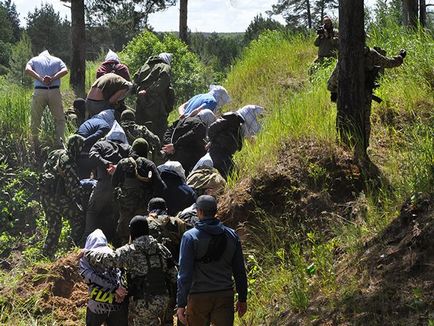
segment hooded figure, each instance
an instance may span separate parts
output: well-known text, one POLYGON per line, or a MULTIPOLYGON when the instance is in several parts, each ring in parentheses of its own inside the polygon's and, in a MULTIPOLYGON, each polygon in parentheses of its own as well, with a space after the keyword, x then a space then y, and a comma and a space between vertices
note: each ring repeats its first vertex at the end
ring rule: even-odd
MULTIPOLYGON (((236 112, 229 112, 222 115, 223 116, 211 125, 208 132, 209 141, 208 152, 213 164, 213 167, 217 169, 225 180, 226 180, 233 168, 233 155, 242 149, 243 137, 242 125, 244 124, 244 120, 242 116, 236 112)), ((208 166, 210 162, 207 158, 204 157, 200 159, 197 165, 207 163, 208 166)))
POLYGON ((170 253, 167 248, 157 242, 153 237, 149 235, 149 230, 146 218, 142 216, 135 216, 131 221, 129 227, 131 242, 119 248, 113 254, 90 251, 85 251, 85 258, 89 261, 92 266, 96 265, 100 265, 108 267, 126 268, 129 287, 128 293, 129 299, 129 315, 130 325, 162 325, 162 321, 166 320, 166 310, 170 302, 170 298, 168 288, 172 288, 172 284, 176 283, 176 269, 170 253))
POLYGON ((111 129, 107 135, 106 138, 106 140, 114 141, 120 143, 124 144, 128 144, 128 141, 125 133, 123 129, 117 121, 115 121, 111 129))
POLYGON ((40 145, 38 136, 44 110, 48 106, 55 122, 56 138, 56 147, 61 148, 62 144, 61 140, 64 140, 65 120, 65 113, 63 107, 60 89, 61 78, 67 74, 68 70, 64 62, 60 59, 54 56, 50 55, 48 51, 43 51, 39 56, 34 57, 27 62, 25 69, 26 74, 30 75, 34 80, 34 90, 32 98, 31 115, 31 128, 32 140, 35 152, 38 156, 40 149, 40 145))
MULTIPOLYGON (((88 285, 89 299, 87 304, 86 325, 93 325, 98 326, 105 321, 109 325, 128 325, 128 322, 126 301, 118 302, 121 298, 115 298, 119 288, 123 288, 121 284, 121 271, 117 268, 104 268, 97 266, 91 266, 85 257, 80 259, 79 269, 80 274, 88 285)), ((102 253, 113 254, 113 250, 108 245, 107 239, 104 234, 100 229, 96 229, 86 238, 85 249, 102 253)))
POLYGON ((196 195, 192 188, 187 185, 185 181, 186 179, 184 169, 180 163, 176 161, 169 161, 164 164, 157 167, 162 179, 165 183, 167 187, 161 197, 165 199, 168 207, 168 215, 174 216, 183 209, 195 203, 196 195))
POLYGON ((166 64, 171 65, 171 63, 173 56, 171 53, 161 53, 157 56, 162 60, 166 63, 166 64))
POLYGON ((247 105, 237 111, 237 112, 244 120, 242 127, 243 137, 247 138, 255 136, 261 129, 261 125, 258 121, 258 118, 264 111, 263 107, 255 105, 247 105))
POLYGON ((208 93, 200 94, 193 97, 187 102, 181 105, 178 109, 180 116, 193 116, 197 115, 200 111, 204 109, 208 109, 215 113, 224 105, 230 102, 231 100, 226 89, 224 87, 217 85, 210 85, 208 93))
POLYGON ((122 77, 128 81, 130 81, 131 77, 127 66, 121 63, 119 58, 117 54, 111 50, 109 48, 109 50, 105 58, 105 60, 97 70, 96 75, 97 79, 105 74, 110 73, 114 73, 122 77))
POLYGON ((107 136, 107 140, 100 140, 93 145, 89 152, 89 156, 92 168, 95 170, 94 178, 98 180, 97 184, 90 197, 88 208, 86 214, 86 225, 84 235, 85 237, 93 231, 98 228, 102 229, 109 241, 113 241, 116 227, 116 222, 118 218, 118 207, 114 205, 113 198, 112 176, 116 169, 116 165, 124 158, 129 157, 132 147, 128 145, 125 134, 117 122, 115 122, 111 131, 107 136))

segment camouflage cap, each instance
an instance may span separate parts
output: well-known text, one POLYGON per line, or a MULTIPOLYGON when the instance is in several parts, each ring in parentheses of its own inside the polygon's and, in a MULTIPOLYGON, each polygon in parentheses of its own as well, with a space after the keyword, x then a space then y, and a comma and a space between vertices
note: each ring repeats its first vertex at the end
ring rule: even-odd
POLYGON ((71 136, 70 136, 67 141, 66 148, 68 154, 70 158, 74 159, 78 158, 79 155, 84 145, 85 138, 80 135, 76 134, 75 134, 71 136))

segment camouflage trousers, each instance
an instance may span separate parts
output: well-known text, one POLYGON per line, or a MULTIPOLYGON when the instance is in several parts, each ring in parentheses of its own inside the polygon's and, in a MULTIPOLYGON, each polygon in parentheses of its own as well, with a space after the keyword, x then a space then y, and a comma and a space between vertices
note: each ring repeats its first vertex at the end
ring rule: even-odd
POLYGON ((134 300, 130 297, 129 308, 129 326, 146 326, 173 325, 165 321, 171 317, 167 315, 168 307, 170 303, 170 299, 169 295, 155 295, 151 296, 146 300, 138 299, 140 300, 134 300))
POLYGON ((43 249, 43 253, 48 256, 53 256, 55 253, 57 248, 58 242, 62 228, 62 217, 67 219, 69 221, 71 228, 71 244, 78 245, 79 242, 84 230, 85 221, 83 212, 76 206, 66 197, 57 199, 55 194, 51 193, 41 193, 41 202, 44 210, 48 228, 48 232, 43 249))

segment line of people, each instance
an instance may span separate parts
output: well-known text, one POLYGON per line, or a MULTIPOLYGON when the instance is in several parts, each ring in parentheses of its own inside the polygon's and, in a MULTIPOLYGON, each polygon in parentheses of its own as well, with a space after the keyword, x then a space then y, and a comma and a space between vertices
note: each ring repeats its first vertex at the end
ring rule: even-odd
MULTIPOLYGON (((242 148, 244 138, 252 138, 262 129, 259 120, 265 110, 260 106, 248 105, 236 111, 217 116, 221 107, 231 100, 223 86, 211 85, 208 93, 197 95, 179 107, 180 118, 167 127, 167 117, 174 102, 170 81, 170 54, 164 53, 150 58, 130 82, 114 69, 121 63, 115 53, 109 50, 106 60, 98 70, 99 77, 93 84, 85 100, 77 99, 74 103, 74 110, 68 113, 68 118, 77 124, 77 131, 67 139, 65 147, 51 151, 43 167, 40 185, 41 200, 48 226, 48 232, 43 249, 44 256, 54 257, 62 227, 62 218, 68 219, 71 227, 70 243, 87 248, 82 259, 81 272, 90 285, 87 325, 99 325, 105 320, 108 324, 121 325, 126 315, 130 316, 130 325, 148 325, 171 324, 172 314, 178 291, 178 318, 185 323, 188 315, 190 325, 195 325, 197 320, 223 321, 222 325, 230 325, 227 313, 229 300, 233 311, 232 275, 234 276, 240 301, 237 308, 241 316, 245 312, 246 282, 241 246, 237 234, 219 222, 215 217, 217 206, 216 198, 222 193, 228 176, 233 169, 233 154, 242 148), (203 315, 201 308, 193 309, 198 303, 187 303, 187 295, 195 293, 220 292, 217 301, 226 307, 219 306, 216 314, 209 312, 203 315), (136 110, 126 108, 124 97, 137 92, 136 110), (206 270, 211 262, 226 272, 210 277, 206 270), (108 242, 118 247, 116 251, 109 249, 108 242), (204 256, 205 261, 195 259, 191 256, 204 256), (176 284, 177 266, 179 266, 178 284, 176 284), (192 248, 193 243, 202 243, 199 247, 192 248), (127 278, 126 282, 120 277, 125 274, 127 278)), ((129 70, 121 67, 120 72, 124 75, 129 70)))

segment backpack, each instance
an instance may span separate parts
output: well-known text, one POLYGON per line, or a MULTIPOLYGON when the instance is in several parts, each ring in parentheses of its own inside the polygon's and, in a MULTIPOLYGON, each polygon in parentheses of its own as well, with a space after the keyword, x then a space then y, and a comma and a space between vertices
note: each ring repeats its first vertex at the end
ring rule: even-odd
POLYGON ((218 261, 221 257, 225 250, 227 245, 227 239, 226 232, 216 235, 211 235, 211 238, 208 245, 206 253, 200 258, 195 260, 198 262, 204 263, 206 264, 210 263, 214 261, 218 261))

